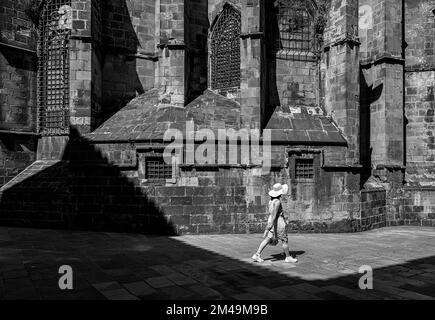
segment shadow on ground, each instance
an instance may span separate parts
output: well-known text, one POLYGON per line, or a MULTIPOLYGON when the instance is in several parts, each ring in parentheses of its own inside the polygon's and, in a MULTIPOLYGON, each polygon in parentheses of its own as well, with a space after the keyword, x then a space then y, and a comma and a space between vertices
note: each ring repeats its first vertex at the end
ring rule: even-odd
POLYGON ((374 270, 374 290, 360 290, 358 286, 360 274, 351 274, 321 279, 308 280, 301 277, 305 271, 302 265, 290 265, 273 270, 262 265, 249 262, 249 257, 244 257, 240 260, 184 243, 177 237, 148 237, 143 235, 11 228, 0 228, 0 299, 195 299, 336 299, 430 299, 435 297, 435 256, 408 261, 403 263, 374 270), (74 289, 70 291, 62 291, 58 289, 58 268, 62 265, 70 265, 74 272, 74 289))
MULTIPOLYGON (((274 254, 269 258, 263 259, 266 261, 280 261, 285 260, 286 257, 284 253, 280 253, 278 254, 274 254)), ((298 257, 302 256, 305 252, 306 251, 290 251, 290 255, 293 257, 298 257)))

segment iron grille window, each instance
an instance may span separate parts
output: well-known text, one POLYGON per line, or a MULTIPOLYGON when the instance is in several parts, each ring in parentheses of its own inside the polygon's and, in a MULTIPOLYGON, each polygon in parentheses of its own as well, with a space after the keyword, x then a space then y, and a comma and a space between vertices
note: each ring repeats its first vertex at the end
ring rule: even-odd
POLYGON ((71 1, 65 0, 47 0, 44 5, 40 23, 40 34, 38 43, 38 130, 43 135, 57 135, 68 134, 69 130, 69 39, 71 27, 71 1))
POLYGON ((277 2, 276 9, 276 13, 278 24, 279 33, 277 48, 279 50, 280 54, 292 59, 299 60, 311 59, 314 57, 315 45, 315 40, 313 26, 313 20, 312 16, 307 9, 305 3, 300 1, 286 1, 282 0, 277 2))
POLYGON ((166 179, 172 179, 173 175, 173 171, 172 164, 167 164, 164 160, 163 156, 147 156, 145 159, 145 178, 152 181, 166 181, 166 179))
POLYGON ((313 179, 314 177, 314 163, 313 159, 301 158, 296 158, 295 161, 295 178, 298 179, 313 179))
POLYGON ((225 5, 225 6, 214 26, 211 37, 211 89, 222 89, 239 88, 241 75, 240 66, 240 45, 241 23, 241 17, 240 13, 230 5, 225 5))

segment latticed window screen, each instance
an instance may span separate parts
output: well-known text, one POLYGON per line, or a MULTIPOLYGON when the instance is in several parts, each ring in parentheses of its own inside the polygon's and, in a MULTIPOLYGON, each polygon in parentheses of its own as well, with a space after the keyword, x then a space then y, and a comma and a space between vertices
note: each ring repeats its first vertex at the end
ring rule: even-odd
POLYGON ((69 133, 69 44, 71 16, 71 1, 67 0, 46 0, 44 6, 40 23, 40 34, 38 44, 38 129, 42 135, 60 135, 69 133))
POLYGON ((305 3, 300 1, 288 1, 282 0, 276 2, 276 13, 278 24, 279 34, 277 46, 277 49, 280 50, 280 54, 292 59, 311 59, 315 50, 316 43, 313 31, 313 19, 307 8, 305 3))
POLYGON ((241 23, 241 17, 240 13, 230 5, 225 5, 225 6, 214 26, 212 31, 211 42, 211 89, 221 89, 240 88, 240 83, 241 72, 240 69, 240 45, 241 23))
POLYGON ((172 171, 172 164, 167 164, 164 160, 163 156, 147 156, 145 159, 145 178, 152 181, 164 181, 167 179, 172 179, 173 176, 172 171))
POLYGON ((314 163, 313 159, 303 158, 296 158, 295 161, 295 178, 298 179, 313 179, 314 177, 314 163))

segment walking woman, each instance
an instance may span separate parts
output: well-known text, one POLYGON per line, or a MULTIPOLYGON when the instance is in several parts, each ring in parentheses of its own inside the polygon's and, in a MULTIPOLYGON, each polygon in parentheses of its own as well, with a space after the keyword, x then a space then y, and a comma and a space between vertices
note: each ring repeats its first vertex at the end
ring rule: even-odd
POLYGON ((257 252, 252 257, 253 260, 260 263, 264 261, 261 257, 262 252, 268 244, 275 245, 277 244, 279 239, 282 243, 282 247, 286 257, 284 262, 295 263, 299 260, 290 256, 288 245, 288 237, 286 231, 286 220, 285 222, 281 201, 281 196, 287 194, 288 190, 288 185, 286 184, 282 185, 277 182, 269 192, 270 200, 268 206, 268 210, 269 214, 267 226, 263 236, 264 239, 260 245, 257 252))

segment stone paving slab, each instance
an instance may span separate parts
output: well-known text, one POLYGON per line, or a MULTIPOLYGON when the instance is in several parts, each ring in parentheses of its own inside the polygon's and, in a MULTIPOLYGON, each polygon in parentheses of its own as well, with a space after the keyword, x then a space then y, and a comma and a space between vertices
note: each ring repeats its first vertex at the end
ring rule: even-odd
POLYGON ((388 228, 353 234, 290 234, 289 239, 292 252, 300 259, 298 264, 286 264, 280 246, 266 248, 263 255, 265 262, 261 264, 252 262, 250 257, 261 241, 261 235, 255 234, 229 235, 189 235, 177 237, 153 237, 144 235, 0 227, 0 300, 72 299, 95 300, 105 299, 116 300, 189 299, 193 300, 212 299, 232 299, 236 300, 277 299, 346 299, 365 300, 369 299, 418 300, 435 299, 435 228, 403 227, 388 228), (73 270, 73 290, 60 290, 58 286, 59 276, 58 270, 61 265, 70 265, 73 270), (373 290, 360 290, 357 284, 361 275, 357 272, 362 264, 373 267, 373 290))
POLYGON ((151 294, 156 291, 154 289, 143 281, 138 281, 140 282, 128 283, 124 284, 124 287, 134 295, 137 296, 142 296, 146 295, 151 294))

